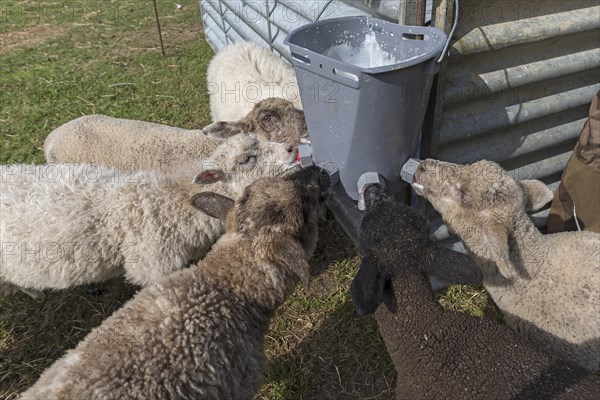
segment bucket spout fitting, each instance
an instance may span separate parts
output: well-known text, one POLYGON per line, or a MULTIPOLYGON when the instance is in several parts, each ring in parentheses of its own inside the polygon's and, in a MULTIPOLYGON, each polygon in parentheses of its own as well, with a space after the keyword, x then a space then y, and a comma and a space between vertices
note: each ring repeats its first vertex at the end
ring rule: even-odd
POLYGON ((322 168, 328 175, 330 180, 330 186, 333 186, 339 183, 340 179, 339 174, 339 170, 335 164, 331 162, 326 162, 322 163, 319 163, 318 166, 322 168))
POLYGON ((332 162, 327 162, 315 163, 312 152, 311 144, 308 143, 304 144, 300 144, 298 147, 298 154, 300 166, 303 168, 313 165, 317 165, 321 168, 328 174, 330 181, 330 186, 336 185, 340 180, 338 167, 332 162))
POLYGON ((375 172, 366 172, 359 177, 357 184, 359 194, 358 199, 358 210, 364 211, 366 208, 364 193, 367 186, 371 184, 381 184, 385 189, 385 181, 383 177, 379 174, 375 172))
POLYGON ((314 162, 312 154, 311 144, 306 143, 308 144, 300 144, 298 147, 298 153, 300 166, 303 168, 307 167, 314 164, 314 162))
POLYGON ((403 166, 401 170, 401 179, 407 183, 412 185, 414 180, 414 176, 418 167, 422 161, 416 158, 409 158, 403 166))

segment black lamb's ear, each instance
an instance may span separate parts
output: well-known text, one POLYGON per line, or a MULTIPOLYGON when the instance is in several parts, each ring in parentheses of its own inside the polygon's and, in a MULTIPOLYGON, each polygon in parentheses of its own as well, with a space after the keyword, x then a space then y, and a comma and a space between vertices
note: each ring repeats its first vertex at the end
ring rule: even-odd
POLYGON ((235 201, 225 196, 212 192, 202 192, 194 195, 191 199, 191 204, 198 209, 210 216, 218 219, 224 221, 227 214, 232 207, 233 208, 235 201))
POLYGON ((309 286, 310 273, 309 272, 310 268, 308 263, 306 259, 306 253, 304 249, 299 244, 297 245, 289 246, 281 252, 284 261, 300 279, 303 284, 305 291, 308 290, 309 286))
POLYGON ((387 279, 384 272, 375 265, 363 260, 355 277, 352 282, 350 290, 353 303, 359 315, 366 315, 374 313, 383 300, 383 292, 387 279))
POLYGON ((434 253, 434 257, 427 270, 427 273, 436 277, 448 284, 481 285, 483 281, 482 271, 472 259, 467 255, 444 247, 436 243, 432 243, 432 249, 434 253))

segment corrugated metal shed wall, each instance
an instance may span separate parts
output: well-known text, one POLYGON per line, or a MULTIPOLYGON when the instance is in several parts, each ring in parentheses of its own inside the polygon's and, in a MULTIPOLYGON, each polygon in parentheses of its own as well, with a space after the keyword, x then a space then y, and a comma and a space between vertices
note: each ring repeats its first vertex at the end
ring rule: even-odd
POLYGON ((373 15, 386 19, 391 18, 367 7, 356 8, 359 4, 353 5, 337 0, 309 0, 305 1, 289 0, 253 0, 248 1, 234 0, 200 0, 200 6, 206 39, 213 49, 217 50, 229 44, 244 41, 253 41, 270 48, 275 52, 290 61, 289 49, 282 42, 290 31, 298 27, 314 21, 331 18, 355 15, 373 15))
MULTIPOLYGON (((429 156, 457 163, 467 163, 482 159, 495 160, 522 179, 533 178, 542 180, 554 189, 558 184, 561 174, 587 116, 591 100, 600 88, 600 6, 598 0, 544 0, 518 1, 460 0, 460 16, 445 74, 441 77, 438 101, 438 122, 428 134, 433 135, 432 147, 423 151, 429 156)), ((538 226, 545 223, 545 212, 537 215, 538 226)))

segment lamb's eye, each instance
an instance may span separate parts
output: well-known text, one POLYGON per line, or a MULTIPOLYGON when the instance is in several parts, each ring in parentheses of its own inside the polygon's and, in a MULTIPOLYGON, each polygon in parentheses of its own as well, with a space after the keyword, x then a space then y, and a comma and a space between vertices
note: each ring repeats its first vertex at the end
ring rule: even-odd
POLYGON ((265 115, 267 116, 263 116, 262 119, 263 122, 269 122, 271 120, 271 116, 269 115, 265 115))
POLYGON ((238 164, 246 166, 255 164, 257 160, 257 157, 255 156, 249 156, 246 158, 241 162, 238 164))

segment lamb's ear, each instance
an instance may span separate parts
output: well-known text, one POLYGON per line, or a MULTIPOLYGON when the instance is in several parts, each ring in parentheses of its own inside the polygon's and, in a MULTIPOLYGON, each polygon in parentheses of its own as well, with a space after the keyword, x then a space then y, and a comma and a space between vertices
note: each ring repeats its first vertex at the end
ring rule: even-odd
POLYGON ((480 269, 472 259, 465 254, 451 250, 436 243, 432 243, 433 259, 427 271, 429 275, 433 275, 448 284, 482 285, 482 273, 480 269))
POLYGON ((212 184, 224 180, 226 175, 224 171, 215 169, 208 169, 197 174, 193 179, 193 183, 198 184, 212 184))
POLYGON ((547 185, 542 182, 538 180, 521 180, 520 183, 524 191, 525 196, 526 200, 526 211, 530 212, 532 211, 536 211, 540 209, 553 199, 554 194, 547 185))
POLYGON ((381 270, 367 261, 363 260, 356 275, 351 284, 350 293, 351 291, 352 301, 359 315, 365 315, 374 313, 383 300, 383 292, 387 278, 381 270))
POLYGON ((300 279, 303 284, 305 290, 307 290, 309 286, 310 268, 308 263, 306 259, 306 253, 303 248, 299 245, 297 246, 288 246, 282 253, 285 262, 300 279))
POLYGON ((218 121, 207 126, 202 130, 204 134, 211 137, 220 138, 228 138, 237 134, 242 133, 248 133, 254 130, 248 123, 240 121, 218 121))
POLYGON ((500 272, 505 278, 509 279, 516 274, 515 268, 510 262, 508 242, 508 233, 507 229, 499 224, 492 223, 486 224, 482 227, 483 245, 484 243, 483 256, 496 263, 497 266, 500 272))
POLYGON ((194 195, 191 199, 191 204, 196 208, 202 211, 208 215, 217 219, 224 220, 227 214, 234 204, 234 200, 214 192, 202 192, 194 195))

